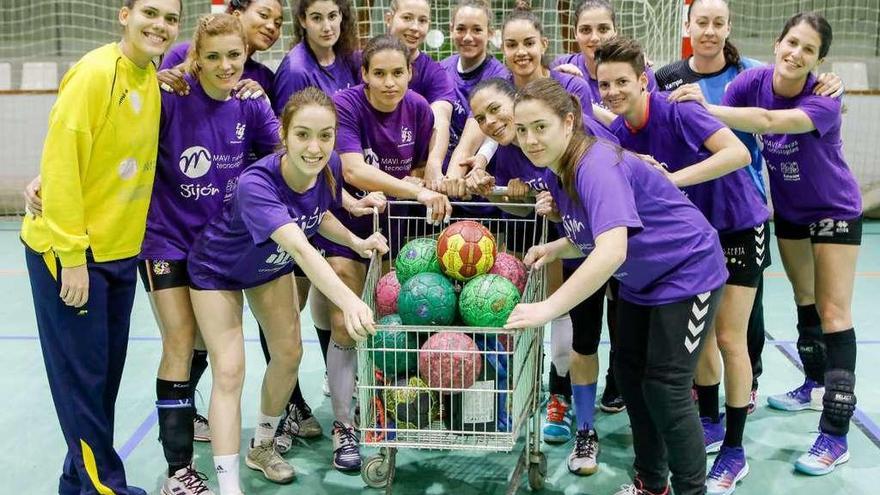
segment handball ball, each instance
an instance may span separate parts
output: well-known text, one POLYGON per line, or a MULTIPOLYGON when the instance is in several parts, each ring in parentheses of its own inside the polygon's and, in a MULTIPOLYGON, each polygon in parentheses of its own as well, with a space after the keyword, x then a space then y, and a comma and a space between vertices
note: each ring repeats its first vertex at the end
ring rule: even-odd
POLYGON ((480 375, 482 368, 482 361, 478 352, 478 348, 472 339, 463 333, 457 332, 438 332, 427 339, 419 352, 419 374, 431 388, 468 388, 472 386, 476 377, 480 375))
POLYGON ((454 286, 446 277, 439 273, 427 272, 414 275, 402 285, 398 301, 398 309, 403 325, 449 325, 454 321, 456 314, 456 295, 454 286))
POLYGON ((511 281, 522 294, 526 284, 528 271, 524 263, 515 256, 508 253, 498 253, 494 264, 488 273, 499 275, 511 281))
POLYGON ((472 220, 464 220, 452 224, 442 231, 437 241, 437 256, 443 273, 459 281, 466 281, 489 271, 495 261, 496 253, 496 245, 495 238, 487 228, 480 223, 472 220))
POLYGON ((418 273, 429 272, 441 273, 440 267, 437 257, 437 242, 429 238, 417 238, 406 243, 402 248, 395 261, 395 265, 398 281, 402 284, 418 273))
POLYGON ((520 293, 511 281, 499 275, 487 274, 478 277, 467 283, 462 290, 460 297, 460 311, 463 321, 469 326, 492 327, 502 327, 513 309, 520 302, 520 293))
POLYGON ((397 312, 398 298, 401 285, 396 276, 396 272, 393 270, 380 278, 377 283, 375 293, 375 297, 377 312, 379 317, 392 314, 397 312))

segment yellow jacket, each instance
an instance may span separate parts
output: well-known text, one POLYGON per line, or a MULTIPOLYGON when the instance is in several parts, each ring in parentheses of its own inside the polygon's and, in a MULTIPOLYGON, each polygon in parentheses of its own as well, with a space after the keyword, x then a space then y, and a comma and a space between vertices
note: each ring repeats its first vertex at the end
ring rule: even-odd
POLYGON ((21 237, 29 247, 42 254, 52 249, 64 268, 78 266, 86 262, 85 251, 90 248, 96 262, 119 260, 137 255, 143 238, 155 171, 161 102, 155 68, 151 64, 142 70, 123 54, 114 42, 89 52, 68 71, 60 85, 58 97, 51 111, 41 162, 43 215, 37 218, 27 217, 23 223, 21 237))

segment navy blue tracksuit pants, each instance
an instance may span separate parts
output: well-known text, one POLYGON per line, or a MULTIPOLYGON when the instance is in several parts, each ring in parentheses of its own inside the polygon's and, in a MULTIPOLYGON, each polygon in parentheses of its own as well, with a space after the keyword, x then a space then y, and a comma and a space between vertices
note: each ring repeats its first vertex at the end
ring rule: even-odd
POLYGON ((97 263, 88 255, 89 287, 88 303, 82 308, 69 307, 60 298, 60 264, 52 254, 42 255, 26 247, 26 259, 31 285, 40 340, 50 388, 60 425, 68 448, 59 485, 59 495, 83 494, 128 495, 123 462, 113 448, 114 410, 126 356, 130 321, 136 285, 136 258, 97 263))

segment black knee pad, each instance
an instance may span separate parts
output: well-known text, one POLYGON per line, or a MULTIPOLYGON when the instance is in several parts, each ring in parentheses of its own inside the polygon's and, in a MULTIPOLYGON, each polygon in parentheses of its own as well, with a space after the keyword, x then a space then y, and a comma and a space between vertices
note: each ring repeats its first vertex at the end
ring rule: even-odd
POLYGON ((827 370, 825 377, 825 392, 823 398, 823 410, 820 421, 820 429, 824 432, 835 435, 842 436, 847 434, 850 420, 856 408, 856 397, 854 393, 855 375, 851 371, 839 369, 827 370))
POLYGON ((798 353, 803 365, 806 377, 818 383, 823 383, 827 364, 827 351, 822 332, 820 327, 798 327, 799 334, 797 345, 798 353))
POLYGON ((175 401, 157 401, 159 432, 159 440, 162 445, 166 460, 170 465, 181 464, 187 464, 192 461, 193 451, 193 440, 194 428, 193 423, 195 410, 190 399, 175 401))

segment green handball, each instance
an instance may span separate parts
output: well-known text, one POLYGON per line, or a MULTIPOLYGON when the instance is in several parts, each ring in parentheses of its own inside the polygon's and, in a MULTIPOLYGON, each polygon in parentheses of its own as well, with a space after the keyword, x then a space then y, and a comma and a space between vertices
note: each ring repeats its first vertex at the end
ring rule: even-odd
MULTIPOLYGON (((419 347, 417 338, 414 332, 380 330, 368 340, 369 357, 375 367, 381 370, 385 378, 390 380, 399 375, 404 375, 409 371, 417 368, 419 347)), ((387 316, 380 320, 380 324, 400 324, 400 318, 396 314, 387 316), (390 317, 398 317, 396 322, 384 322, 390 317)))
POLYGON ((418 273, 428 272, 441 273, 441 269, 437 255, 437 244, 436 240, 428 238, 418 238, 410 241, 405 244, 398 255, 395 261, 396 272, 398 281, 402 284, 418 273))
POLYGON ((514 284, 503 276, 492 274, 487 274, 478 276, 465 284, 460 296, 459 309, 463 320, 468 326, 491 327, 503 327, 513 309, 520 302, 520 293, 514 284))
POLYGON ((402 284, 398 300, 398 312, 404 325, 449 325, 454 321, 456 314, 456 295, 454 287, 450 280, 440 273, 424 272, 415 275, 402 284))
POLYGON ((378 324, 383 325, 403 325, 402 321, 399 314, 393 313, 394 314, 389 314, 379 319, 378 324))

